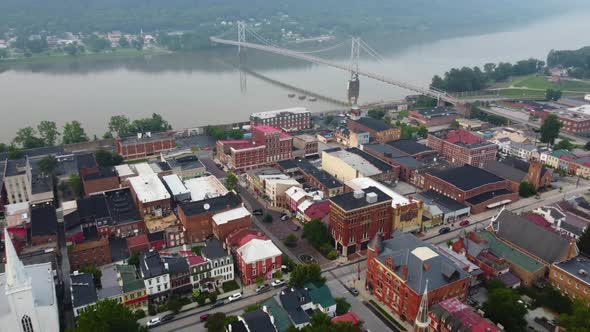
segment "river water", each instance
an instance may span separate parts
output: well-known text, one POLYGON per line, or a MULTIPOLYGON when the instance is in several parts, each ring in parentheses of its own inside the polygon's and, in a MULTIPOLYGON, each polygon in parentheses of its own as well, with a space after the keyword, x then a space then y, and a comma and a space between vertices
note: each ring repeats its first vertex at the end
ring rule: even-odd
MULTIPOLYGON (((314 102, 286 97, 291 91, 245 73, 245 79, 240 79, 240 71, 236 69, 238 60, 236 48, 219 48, 188 54, 170 54, 129 59, 90 61, 74 59, 49 65, 20 66, 0 72, 0 141, 10 141, 18 128, 30 125, 34 126, 42 120, 55 120, 60 127, 66 121, 79 120, 90 134, 103 134, 111 115, 124 114, 132 118, 145 117, 155 112, 161 114, 176 128, 181 128, 246 120, 251 112, 298 106, 308 107, 313 111, 337 109, 336 105, 320 101, 314 102)), ((545 58, 550 49, 572 49, 590 45, 588 11, 541 19, 535 23, 517 24, 505 30, 455 38, 421 38, 413 41, 392 39, 368 42, 383 56, 383 63, 372 59, 365 53, 361 54, 361 68, 394 78, 426 86, 434 74, 440 74, 452 67, 482 65, 487 62, 514 61, 530 57, 545 58)), ((245 65, 259 74, 299 87, 341 100, 345 100, 347 73, 337 69, 255 51, 248 51, 245 65)), ((409 92, 381 83, 361 78, 360 103, 403 98, 409 92)), ((344 63, 348 62, 347 49, 322 56, 344 63)), ((309 49, 327 47, 308 45, 309 49)))

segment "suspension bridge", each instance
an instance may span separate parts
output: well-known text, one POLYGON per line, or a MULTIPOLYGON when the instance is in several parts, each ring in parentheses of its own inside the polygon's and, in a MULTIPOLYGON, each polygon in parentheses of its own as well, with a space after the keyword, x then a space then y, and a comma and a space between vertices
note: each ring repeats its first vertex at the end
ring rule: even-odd
POLYGON ((355 105, 358 98, 360 86, 358 77, 362 76, 417 93, 437 99, 439 103, 446 102, 454 105, 458 105, 462 104, 460 100, 441 90, 431 87, 424 87, 407 82, 391 78, 381 74, 359 69, 359 61, 361 50, 363 50, 370 55, 379 61, 383 62, 379 53, 372 48, 360 38, 353 37, 351 41, 351 55, 350 62, 346 64, 336 62, 313 55, 313 53, 318 53, 341 47, 348 42, 342 42, 321 50, 307 51, 300 51, 290 50, 279 46, 264 38, 244 22, 238 22, 237 27, 238 31, 236 40, 225 39, 220 36, 209 38, 213 43, 237 46, 240 54, 242 53, 242 49, 254 49, 298 59, 343 70, 350 73, 351 77, 348 83, 348 94, 350 103, 355 105), (262 43, 261 44, 253 43, 246 41, 246 33, 262 43))

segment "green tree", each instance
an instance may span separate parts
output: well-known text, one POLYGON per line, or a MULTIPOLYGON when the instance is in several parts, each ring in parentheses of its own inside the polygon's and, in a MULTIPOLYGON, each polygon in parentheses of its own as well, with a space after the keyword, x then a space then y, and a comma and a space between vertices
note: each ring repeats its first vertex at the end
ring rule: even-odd
POLYGON ((68 180, 68 182, 73 191, 76 195, 81 197, 82 196, 83 188, 82 182, 80 176, 76 174, 71 174, 68 180))
POLYGON ((351 306, 346 300, 346 299, 341 297, 339 298, 335 298, 336 306, 336 315, 342 315, 346 313, 350 310, 351 306))
POLYGON ((93 265, 85 265, 87 266, 83 266, 80 270, 81 272, 88 273, 93 275, 94 282, 96 287, 101 288, 101 283, 102 271, 95 266, 93 265))
POLYGON ((526 321, 524 317, 527 312, 527 310, 524 305, 518 302, 520 298, 519 294, 512 289, 504 288, 495 288, 490 291, 487 301, 483 304, 483 309, 487 316, 493 321, 502 324, 507 331, 513 331, 517 332, 526 331, 526 321))
POLYGON ((7 145, 4 143, 0 143, 0 153, 3 153, 8 151, 8 145, 7 145))
POLYGON ((316 263, 309 264, 299 264, 293 269, 290 274, 289 287, 303 287, 304 283, 310 282, 324 284, 326 279, 321 275, 321 267, 316 263))
POLYGON ((372 109, 368 111, 368 116, 375 119, 379 120, 383 119, 386 113, 387 112, 383 109, 372 109))
POLYGON ((121 36, 118 42, 119 46, 123 48, 128 48, 130 46, 130 42, 129 41, 125 36, 121 36))
POLYGON ((326 125, 330 125, 332 124, 334 120, 334 116, 330 114, 329 114, 324 117, 324 122, 326 125))
POLYGON ((258 275, 256 278, 255 282, 257 286, 259 286, 263 284, 264 282, 264 278, 262 276, 258 275))
POLYGON ((114 166, 119 165, 123 163, 123 157, 122 157, 116 153, 100 149, 102 150, 97 150, 95 153, 95 157, 97 162, 99 166, 106 167, 114 166))
POLYGON ((558 120, 557 115, 552 113, 545 120, 540 128, 541 138, 540 137, 541 142, 546 143, 553 145, 556 138, 558 138, 560 130, 563 124, 558 120))
POLYGON ((420 125, 418 128, 417 134, 419 137, 426 138, 428 135, 428 130, 424 125, 420 125))
POLYGON ((8 155, 8 159, 13 160, 21 159, 22 158, 24 154, 22 150, 15 145, 13 144, 12 144, 8 146, 8 151, 7 149, 8 155))
POLYGON ((575 300, 573 303, 573 309, 571 314, 564 314, 560 315, 559 320, 559 325, 566 329, 569 332, 588 332, 590 324, 590 308, 588 305, 588 303, 580 300, 575 300))
POLYGON ((88 48, 91 52, 97 53, 111 48, 111 46, 110 42, 106 39, 93 34, 88 37, 84 39, 84 43, 88 48))
POLYGON ((43 157, 39 160, 37 166, 38 164, 39 169, 45 174, 50 175, 54 174, 55 171, 58 165, 58 160, 54 157, 56 156, 48 155, 44 157, 43 157))
POLYGON ((221 312, 218 312, 210 315, 205 323, 205 329, 206 327, 209 332, 224 332, 226 331, 225 326, 226 328, 226 318, 227 318, 225 314, 221 312))
POLYGON ((209 298, 210 302, 214 303, 215 302, 216 302, 218 296, 216 292, 212 292, 210 293, 209 294, 209 298))
POLYGON ((244 131, 240 129, 231 129, 229 132, 225 133, 226 136, 232 139, 243 139, 244 137, 244 131))
POLYGON ((114 138, 113 134, 109 131, 108 131, 104 133, 102 137, 104 139, 112 139, 114 138))
POLYGON ((115 331, 142 332, 147 332, 147 328, 140 325, 135 319, 133 312, 127 307, 111 299, 106 299, 97 302, 95 305, 84 308, 77 320, 76 327, 71 331, 80 332, 92 332, 115 331))
POLYGON ((139 251, 133 251, 130 256, 127 260, 127 264, 130 265, 134 265, 137 269, 139 266, 139 262, 140 264, 139 258, 140 254, 139 251))
POLYGON ((197 298, 196 302, 201 306, 205 304, 207 299, 208 299, 208 292, 201 292, 197 298))
POLYGON ((37 135, 36 130, 29 126, 29 127, 22 128, 18 130, 16 136, 13 140, 13 143, 17 144, 24 149, 28 149, 40 147, 44 147, 44 143, 42 139, 36 136, 37 135))
POLYGON ((590 150, 590 141, 588 142, 584 145, 584 149, 586 150, 590 150))
POLYGON ((131 122, 129 118, 123 115, 115 115, 110 118, 108 125, 109 130, 111 133, 115 133, 118 137, 124 137, 129 136, 135 134, 131 132, 131 122))
POLYGON ((586 255, 590 255, 590 227, 587 227, 579 238, 577 242, 577 245, 580 251, 586 255))
POLYGON ((207 133, 208 135, 213 137, 218 140, 225 139, 226 137, 226 133, 222 128, 218 127, 213 127, 209 126, 208 128, 207 126, 207 133))
POLYGON ((225 183, 226 186, 229 191, 234 191, 238 183, 238 179, 237 177, 233 172, 229 171, 226 176, 225 183))
POLYGON ((530 183, 526 181, 522 181, 519 186, 519 195, 523 197, 528 197, 532 196, 536 194, 536 191, 533 185, 530 183))
POLYGON ((66 123, 64 127, 62 138, 63 140, 63 144, 68 144, 79 143, 88 141, 88 138, 80 122, 74 120, 74 121, 66 123))
POLYGON ((567 138, 564 138, 554 145, 553 148, 555 150, 563 149, 566 150, 572 150, 576 147, 575 146, 572 142, 572 141, 567 138))
POLYGON ((294 233, 291 233, 285 238, 284 243, 287 247, 296 247, 298 238, 297 237, 294 233))
POLYGON ((175 294, 173 294, 168 298, 167 305, 168 309, 172 311, 176 314, 179 313, 181 308, 182 308, 182 304, 181 300, 179 296, 175 294))
POLYGON ((551 89, 550 88, 546 90, 545 99, 551 101, 555 101, 559 100, 562 96, 562 92, 561 90, 557 90, 551 89))
POLYGON ((323 244, 327 243, 331 243, 331 237, 327 228, 325 224, 320 220, 314 219, 304 225, 303 230, 303 234, 309 243, 316 247, 320 247, 323 244))
POLYGON ((57 129, 56 123, 52 121, 42 121, 37 127, 40 137, 43 141, 45 145, 52 146, 56 144, 57 138, 60 134, 57 129))
POLYGON ((172 129, 172 127, 161 115, 157 113, 153 113, 150 118, 146 118, 134 120, 132 124, 131 123, 131 128, 132 134, 140 133, 153 132, 159 132, 166 131, 172 129))
POLYGON ((456 120, 454 120, 450 125, 449 127, 453 129, 456 129, 460 127, 460 125, 458 121, 456 120))
POLYGON ((264 217, 263 220, 263 221, 267 223, 271 223, 273 220, 273 219, 272 215, 267 213, 264 217))

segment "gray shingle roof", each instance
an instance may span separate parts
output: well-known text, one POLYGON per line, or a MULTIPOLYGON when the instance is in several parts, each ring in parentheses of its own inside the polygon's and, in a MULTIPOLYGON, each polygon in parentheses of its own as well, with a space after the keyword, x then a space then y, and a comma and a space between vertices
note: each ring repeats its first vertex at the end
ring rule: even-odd
POLYGON ((462 190, 467 191, 487 184, 501 182, 505 180, 485 170, 467 164, 463 166, 439 171, 431 171, 429 174, 442 180, 462 190))

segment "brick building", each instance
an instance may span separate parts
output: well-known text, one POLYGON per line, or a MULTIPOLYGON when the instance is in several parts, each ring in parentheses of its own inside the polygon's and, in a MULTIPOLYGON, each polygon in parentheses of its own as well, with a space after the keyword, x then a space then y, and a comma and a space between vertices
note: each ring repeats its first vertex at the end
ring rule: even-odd
POLYGON ((304 130, 312 128, 311 113, 308 109, 300 107, 296 107, 294 108, 283 109, 264 112, 259 112, 251 114, 250 119, 250 124, 253 126, 258 126, 263 125, 275 127, 287 132, 304 130))
POLYGON ((142 217, 150 215, 158 217, 168 214, 171 210, 171 196, 170 194, 160 179, 156 174, 147 174, 134 177, 128 179, 130 185, 132 196, 137 206, 142 217))
POLYGON ((341 181, 347 181, 361 177, 369 177, 381 181, 387 181, 392 182, 398 178, 399 171, 399 167, 388 163, 364 151, 357 148, 350 148, 346 150, 333 149, 326 150, 322 152, 322 168, 337 179, 341 181))
POLYGON ((207 199, 195 202, 181 203, 178 207, 178 215, 179 219, 186 230, 187 242, 191 243, 199 241, 203 241, 207 238, 213 235, 213 225, 212 217, 216 214, 241 207, 244 207, 240 197, 232 193, 226 195, 207 199))
POLYGON ((99 266, 111 263, 112 261, 110 248, 108 239, 103 239, 105 238, 74 245, 68 252, 68 256, 71 268, 71 270, 78 270, 86 266, 99 266))
POLYGON ((417 171, 418 171, 426 167, 427 165, 421 161, 399 150, 388 144, 380 143, 371 143, 363 146, 363 151, 383 160, 392 166, 398 168, 398 178, 409 183, 415 183, 417 171))
POLYGON ((138 278, 138 274, 134 265, 120 265, 116 265, 117 275, 117 279, 123 291, 123 304, 133 310, 142 308, 143 309, 148 307, 148 295, 143 280, 138 278))
POLYGON ((187 259, 183 257, 162 257, 166 269, 170 276, 170 289, 172 293, 177 294, 184 294, 191 293, 193 288, 191 282, 189 266, 187 259))
POLYGON ((498 146, 490 142, 488 142, 468 131, 463 129, 457 129, 453 130, 444 130, 428 134, 427 146, 436 151, 452 164, 459 165, 467 164, 478 167, 482 167, 487 163, 496 160, 496 155, 498 150, 498 146))
POLYGON ((383 143, 390 141, 395 140, 400 138, 401 134, 400 128, 397 128, 388 124, 384 121, 375 119, 368 117, 362 117, 356 120, 352 119, 347 119, 347 125, 348 129, 352 131, 361 131, 369 133, 372 141, 383 143))
POLYGON ((277 163, 277 167, 284 173, 297 180, 303 180, 310 188, 316 188, 324 193, 324 197, 330 197, 343 192, 344 188, 343 183, 336 179, 325 170, 321 170, 312 164, 305 158, 297 158, 295 159, 282 161, 277 163))
POLYGON ((34 205, 31 206, 31 223, 30 227, 31 241, 30 241, 32 245, 40 245, 42 244, 55 243, 57 246, 58 224, 55 207, 51 204, 45 203, 44 204, 34 205))
POLYGON ((368 187, 363 190, 358 190, 341 194, 330 198, 330 213, 329 230, 335 242, 335 249, 344 256, 365 251, 369 242, 377 233, 383 233, 386 239, 390 237, 392 225, 392 212, 391 208, 392 198, 387 195, 376 187, 368 187))
POLYGON ((550 114, 555 114, 559 122, 563 125, 561 129, 566 132, 574 134, 585 134, 590 132, 590 116, 588 113, 569 110, 566 112, 553 112, 550 110, 538 110, 533 113, 540 118, 543 123, 550 114))
POLYGON ((318 154, 318 140, 315 136, 308 134, 300 134, 302 135, 297 135, 293 137, 293 147, 301 151, 300 154, 301 157, 305 157, 318 154))
POLYGON ((510 189, 514 192, 518 192, 520 184, 524 181, 529 182, 537 190, 547 188, 551 186, 552 176, 552 171, 543 166, 540 160, 536 159, 532 159, 528 162, 515 158, 509 157, 499 161, 491 161, 484 166, 484 169, 489 172, 507 180, 510 182, 510 189))
POLYGON ((552 286, 560 291, 565 295, 573 299, 580 299, 586 301, 590 301, 590 259, 585 256, 581 255, 577 257, 563 262, 552 264, 550 268, 549 279, 552 286))
POLYGON ((87 197, 93 194, 111 190, 118 189, 120 186, 119 178, 115 171, 113 167, 102 167, 98 168, 84 168, 80 170, 80 173, 84 192, 87 197))
POLYGON ((431 109, 426 109, 414 110, 409 113, 409 120, 426 127, 432 127, 446 125, 450 124, 461 116, 458 113, 455 109, 447 107, 438 106, 431 109))
POLYGON ((115 141, 117 152, 120 155, 126 160, 142 159, 145 158, 154 157, 165 151, 176 149, 176 141, 174 137, 171 133, 151 133, 149 132, 144 134, 139 133, 136 137, 118 138, 115 141))
POLYGON ((128 250, 130 255, 137 252, 137 253, 141 253, 149 251, 150 247, 150 244, 148 238, 146 234, 140 234, 136 236, 127 237, 126 240, 128 250))
POLYGON ((281 260, 282 252, 273 244, 271 240, 264 240, 253 238, 244 244, 236 250, 237 262, 237 267, 238 267, 242 284, 247 285, 255 284, 257 277, 261 276, 264 280, 268 280, 272 279, 272 274, 281 269, 281 260))
POLYGON ((469 274, 456 264, 448 257, 439 253, 435 247, 422 241, 411 234, 407 233, 395 232, 389 240, 382 240, 380 234, 374 237, 369 246, 367 256, 366 288, 384 305, 403 320, 412 322, 416 318, 422 297, 428 284, 428 305, 432 306, 449 298, 457 297, 461 300, 466 300, 469 288, 470 278, 469 274))
POLYGON ((471 207, 471 213, 476 214, 518 200, 518 193, 512 192, 510 182, 487 171, 470 165, 463 166, 439 171, 430 171, 424 175, 424 191, 433 190, 458 202, 463 203, 471 207))
POLYGON ((498 332, 503 330, 496 326, 489 320, 485 318, 472 307, 463 303, 457 298, 451 298, 434 305, 430 310, 428 316, 430 319, 430 331, 435 332, 452 332, 456 331, 473 332, 498 332))
POLYGON ((212 216, 212 229, 213 233, 219 240, 223 242, 228 235, 239 229, 250 228, 252 223, 251 216, 250 212, 243 206, 236 207, 237 208, 218 213, 212 216))
POLYGON ((293 137, 271 126, 259 125, 261 126, 252 126, 252 141, 256 143, 256 144, 265 145, 266 149, 266 163, 274 163, 280 160, 292 159, 293 141, 293 137))

